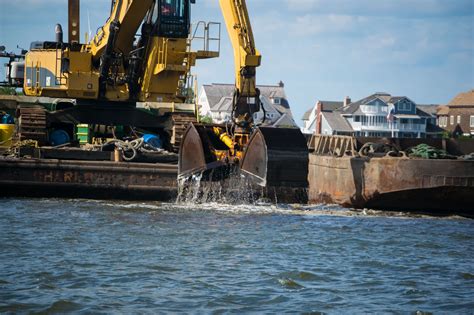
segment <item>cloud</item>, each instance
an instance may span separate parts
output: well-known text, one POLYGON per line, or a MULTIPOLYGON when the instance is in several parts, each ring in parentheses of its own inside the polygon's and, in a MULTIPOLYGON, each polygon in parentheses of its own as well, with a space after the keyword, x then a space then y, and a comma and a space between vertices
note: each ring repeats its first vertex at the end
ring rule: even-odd
POLYGON ((368 16, 394 16, 404 18, 438 16, 460 16, 473 15, 474 2, 471 0, 457 0, 453 1, 439 0, 366 0, 359 0, 355 1, 351 0, 286 0, 287 9, 297 12, 307 12, 309 9, 314 14, 344 14, 368 16))
POLYGON ((307 15, 297 16, 294 22, 290 24, 290 30, 291 34, 299 36, 309 36, 317 34, 321 34, 348 33, 357 28, 357 25, 366 21, 365 17, 360 17, 348 15, 338 15, 334 14, 324 15, 305 14, 307 15))

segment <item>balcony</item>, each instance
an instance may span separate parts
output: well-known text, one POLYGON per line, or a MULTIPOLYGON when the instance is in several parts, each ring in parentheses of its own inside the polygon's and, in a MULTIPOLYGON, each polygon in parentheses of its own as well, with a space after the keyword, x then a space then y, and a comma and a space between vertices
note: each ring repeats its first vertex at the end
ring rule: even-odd
POLYGON ((402 124, 397 122, 389 123, 373 123, 364 122, 360 123, 353 123, 353 129, 360 131, 365 130, 374 131, 389 132, 393 131, 416 132, 425 132, 426 128, 425 124, 412 124, 414 123, 402 124))

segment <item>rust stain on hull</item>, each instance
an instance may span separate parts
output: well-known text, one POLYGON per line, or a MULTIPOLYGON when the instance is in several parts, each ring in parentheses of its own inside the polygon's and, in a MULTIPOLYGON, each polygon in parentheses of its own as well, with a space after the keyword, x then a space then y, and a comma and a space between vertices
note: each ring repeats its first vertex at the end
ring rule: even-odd
POLYGON ((346 207, 382 209, 387 210, 432 212, 441 214, 456 213, 470 216, 474 216, 474 162, 461 160, 435 160, 385 157, 381 158, 343 157, 323 156, 315 154, 310 154, 309 173, 309 201, 314 203, 321 202, 337 203, 346 207))

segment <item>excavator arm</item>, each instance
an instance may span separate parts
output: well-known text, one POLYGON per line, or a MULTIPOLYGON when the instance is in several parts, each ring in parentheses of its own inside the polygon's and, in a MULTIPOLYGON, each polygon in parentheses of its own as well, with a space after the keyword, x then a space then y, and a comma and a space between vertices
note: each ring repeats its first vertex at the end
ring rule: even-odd
POLYGON ((198 173, 202 173, 202 178, 213 181, 227 180, 232 178, 231 174, 238 172, 264 189, 260 189, 266 197, 285 202, 305 202, 307 198, 308 151, 305 139, 300 130, 296 128, 278 128, 257 126, 254 120, 254 114, 265 109, 260 104, 260 93, 256 85, 256 70, 261 62, 261 56, 256 48, 247 8, 245 0, 219 0, 220 5, 234 53, 235 75, 235 88, 232 107, 232 123, 223 125, 197 124, 190 125, 185 134, 180 146, 179 173, 179 178, 187 178, 198 173))
POLYGON ((256 69, 261 63, 261 56, 255 46, 255 42, 245 1, 241 0, 219 0, 221 9, 229 36, 234 52, 235 78, 234 111, 234 118, 238 122, 245 121, 250 124, 254 113, 260 111, 259 98, 259 92, 256 86, 256 69))

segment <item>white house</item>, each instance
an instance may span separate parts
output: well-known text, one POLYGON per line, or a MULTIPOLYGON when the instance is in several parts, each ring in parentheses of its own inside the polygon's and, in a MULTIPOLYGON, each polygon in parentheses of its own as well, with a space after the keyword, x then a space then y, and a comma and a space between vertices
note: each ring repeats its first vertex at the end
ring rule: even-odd
POLYGON ((386 93, 376 93, 352 103, 347 96, 342 106, 334 110, 324 109, 324 106, 316 106, 312 117, 312 111, 308 116, 308 127, 315 127, 307 131, 315 130, 317 134, 340 135, 350 135, 366 137, 388 137, 411 138, 423 138, 427 136, 427 127, 432 121, 432 115, 424 111, 406 96, 392 96, 386 93), (392 110, 392 119, 388 120, 389 110, 392 110))
MULTIPOLYGON (((232 108, 232 98, 235 86, 232 84, 226 84, 215 83, 208 85, 203 85, 199 94, 198 103, 201 116, 208 116, 212 118, 213 122, 218 123, 222 123, 231 120, 232 108)), ((277 127, 295 127, 297 126, 293 119, 291 111, 284 89, 284 85, 281 81, 280 84, 275 86, 263 85, 257 86, 261 93, 260 98, 262 106, 265 111, 265 124, 277 127)), ((259 122, 263 120, 264 112, 263 110, 254 114, 255 121, 259 122)))
POLYGON ((321 100, 317 101, 315 105, 310 110, 306 111, 303 117, 303 126, 301 130, 303 134, 313 134, 317 128, 318 122, 318 114, 322 112, 330 112, 334 111, 339 108, 343 107, 345 103, 344 102, 348 102, 350 103, 350 99, 346 97, 345 101, 343 102, 332 101, 327 101, 321 100))

